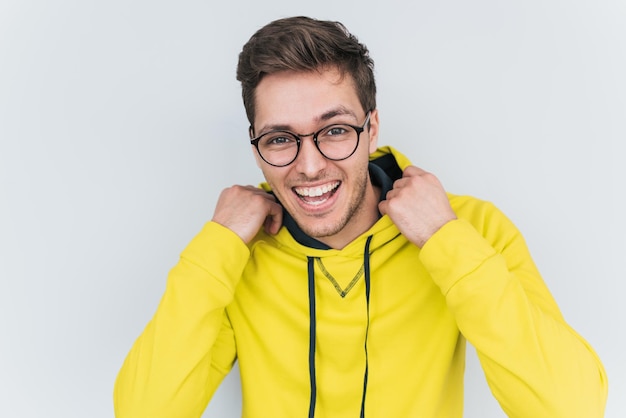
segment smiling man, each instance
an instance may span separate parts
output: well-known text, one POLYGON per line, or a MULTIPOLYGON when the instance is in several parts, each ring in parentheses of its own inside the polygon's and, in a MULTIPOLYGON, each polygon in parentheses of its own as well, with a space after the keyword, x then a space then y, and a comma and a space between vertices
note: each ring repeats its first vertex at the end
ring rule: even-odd
POLYGON ((345 76, 336 68, 330 67, 308 72, 280 72, 265 76, 256 89, 256 115, 251 132, 261 133, 254 141, 257 148, 256 159, 273 193, 304 233, 325 243, 331 247, 340 249, 374 224, 380 215, 377 208, 380 192, 369 180, 368 169, 369 155, 376 150, 378 131, 378 114, 375 109, 366 111, 361 107, 352 78, 345 76), (308 135, 292 135, 287 132, 316 132, 308 135))
POLYGON ((607 393, 606 375, 598 358, 586 342, 568 326, 540 276, 516 227, 492 205, 478 199, 447 194, 435 176, 411 165, 407 158, 391 147, 378 147, 379 125, 373 64, 366 48, 339 23, 297 17, 275 21, 260 29, 242 49, 237 73, 250 126, 250 147, 266 180, 260 187, 234 185, 221 193, 212 218, 185 250, 169 276, 166 291, 154 316, 129 353, 116 382, 114 398, 117 417, 199 417, 221 381, 237 360, 240 366, 244 417, 461 417, 463 413, 463 378, 466 340, 475 346, 491 390, 510 417, 602 417, 607 393))

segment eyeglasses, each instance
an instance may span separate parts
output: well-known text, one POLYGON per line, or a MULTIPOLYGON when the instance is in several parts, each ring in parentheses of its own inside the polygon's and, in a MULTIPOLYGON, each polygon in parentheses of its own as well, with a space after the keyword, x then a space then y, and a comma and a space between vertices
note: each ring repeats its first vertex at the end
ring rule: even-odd
POLYGON ((303 135, 281 130, 275 130, 264 133, 255 138, 251 139, 251 144, 255 146, 261 158, 267 163, 273 166, 282 167, 289 165, 296 159, 300 151, 302 139, 311 136, 318 150, 325 158, 335 161, 345 160, 355 153, 359 143, 360 135, 364 130, 370 119, 371 111, 367 113, 362 127, 345 124, 335 124, 327 126, 313 133, 303 135))

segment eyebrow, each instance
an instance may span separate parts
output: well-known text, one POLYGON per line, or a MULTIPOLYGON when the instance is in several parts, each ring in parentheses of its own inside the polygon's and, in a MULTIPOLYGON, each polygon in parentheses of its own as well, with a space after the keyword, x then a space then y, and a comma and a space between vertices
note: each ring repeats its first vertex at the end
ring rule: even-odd
MULTIPOLYGON (((349 109, 344 106, 340 105, 323 113, 315 118, 315 122, 319 124, 330 120, 338 116, 348 115, 352 117, 357 121, 357 116, 353 111, 349 109)), ((270 124, 268 125, 264 125, 258 132, 264 133, 272 131, 293 131, 293 127, 291 125, 283 124, 270 124)))
POLYGON ((337 116, 347 115, 353 117, 356 122, 357 118, 355 113, 351 110, 350 110, 343 106, 338 107, 330 110, 324 113, 316 120, 320 122, 327 121, 337 116))

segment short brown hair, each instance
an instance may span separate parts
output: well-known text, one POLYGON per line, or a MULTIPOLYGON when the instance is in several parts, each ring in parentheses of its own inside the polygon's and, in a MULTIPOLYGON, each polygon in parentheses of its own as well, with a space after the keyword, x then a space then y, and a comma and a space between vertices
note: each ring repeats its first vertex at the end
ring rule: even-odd
POLYGON ((253 126, 255 115, 255 91, 264 75, 285 71, 314 71, 331 66, 338 68, 344 75, 349 74, 353 79, 361 105, 366 112, 376 108, 376 87, 373 71, 375 62, 370 58, 368 49, 339 22, 317 20, 312 18, 300 16, 281 19, 271 22, 257 31, 244 46, 239 56, 237 71, 237 80, 241 82, 243 102, 249 122, 253 126))

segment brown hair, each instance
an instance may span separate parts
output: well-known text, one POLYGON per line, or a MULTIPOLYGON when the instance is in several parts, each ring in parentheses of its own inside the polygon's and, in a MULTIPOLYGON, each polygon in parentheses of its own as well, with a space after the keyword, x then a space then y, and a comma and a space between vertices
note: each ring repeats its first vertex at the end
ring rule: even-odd
POLYGON ((374 64, 365 45, 358 42, 357 38, 348 32, 344 25, 338 22, 323 21, 301 16, 276 20, 259 29, 244 46, 240 54, 237 69, 237 80, 241 82, 243 102, 249 122, 253 126, 255 115, 255 91, 264 75, 285 71, 315 71, 329 66, 338 68, 344 75, 349 74, 353 79, 361 105, 366 112, 376 108, 376 88, 373 71, 374 64))

